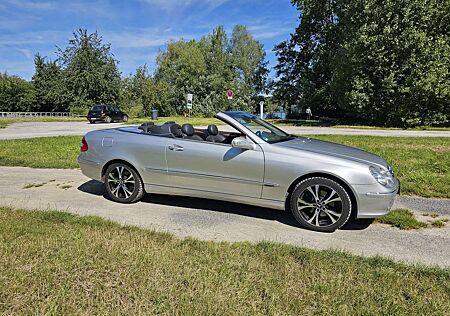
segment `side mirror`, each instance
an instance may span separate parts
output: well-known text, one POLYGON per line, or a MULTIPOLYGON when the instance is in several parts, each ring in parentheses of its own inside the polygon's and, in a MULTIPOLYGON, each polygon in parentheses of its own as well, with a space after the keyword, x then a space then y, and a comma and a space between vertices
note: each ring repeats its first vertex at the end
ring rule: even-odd
POLYGON ((237 137, 233 139, 231 145, 233 146, 231 147, 237 148, 249 150, 254 150, 256 149, 256 145, 251 141, 248 140, 244 137, 237 137))

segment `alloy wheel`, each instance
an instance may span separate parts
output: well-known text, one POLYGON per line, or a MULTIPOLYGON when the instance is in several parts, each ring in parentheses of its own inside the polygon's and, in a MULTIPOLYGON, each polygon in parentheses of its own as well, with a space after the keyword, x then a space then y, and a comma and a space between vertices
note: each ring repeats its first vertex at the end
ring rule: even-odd
POLYGON ((341 218, 343 211, 342 197, 332 188, 326 185, 320 184, 316 184, 307 187, 302 191, 298 197, 297 203, 299 212, 306 222, 317 227, 325 227, 333 225, 341 218))
POLYGON ((121 165, 122 166, 117 166, 109 172, 107 181, 111 194, 112 194, 119 199, 126 199, 130 198, 133 194, 135 190, 136 186, 135 179, 132 172, 128 167, 121 165))

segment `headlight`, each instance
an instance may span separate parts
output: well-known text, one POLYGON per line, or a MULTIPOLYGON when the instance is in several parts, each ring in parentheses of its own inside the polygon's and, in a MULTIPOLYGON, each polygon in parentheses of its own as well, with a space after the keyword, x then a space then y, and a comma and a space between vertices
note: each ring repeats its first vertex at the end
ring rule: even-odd
POLYGON ((372 175, 378 183, 388 188, 390 188, 394 187, 394 181, 393 176, 390 171, 383 169, 384 168, 370 166, 369 169, 372 175))

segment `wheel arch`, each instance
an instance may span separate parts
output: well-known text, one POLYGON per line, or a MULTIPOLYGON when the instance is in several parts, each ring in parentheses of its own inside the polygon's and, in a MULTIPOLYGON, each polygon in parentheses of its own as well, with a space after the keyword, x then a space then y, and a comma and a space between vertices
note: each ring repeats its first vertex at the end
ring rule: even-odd
POLYGON ((287 191, 286 197, 285 204, 286 209, 290 209, 290 205, 289 201, 292 194, 297 184, 306 179, 314 177, 320 177, 329 179, 334 181, 341 185, 347 192, 350 198, 352 206, 351 209, 351 213, 350 218, 354 219, 357 217, 358 209, 358 204, 355 193, 349 184, 344 180, 336 175, 322 172, 314 172, 312 173, 308 173, 301 176, 292 182, 287 191))

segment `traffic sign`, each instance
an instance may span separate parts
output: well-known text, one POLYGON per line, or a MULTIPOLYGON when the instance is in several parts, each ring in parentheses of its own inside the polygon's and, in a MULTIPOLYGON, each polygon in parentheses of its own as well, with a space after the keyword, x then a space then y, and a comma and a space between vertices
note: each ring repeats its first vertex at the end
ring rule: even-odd
POLYGON ((187 94, 187 101, 186 105, 187 109, 191 110, 192 109, 193 101, 193 94, 187 94))

